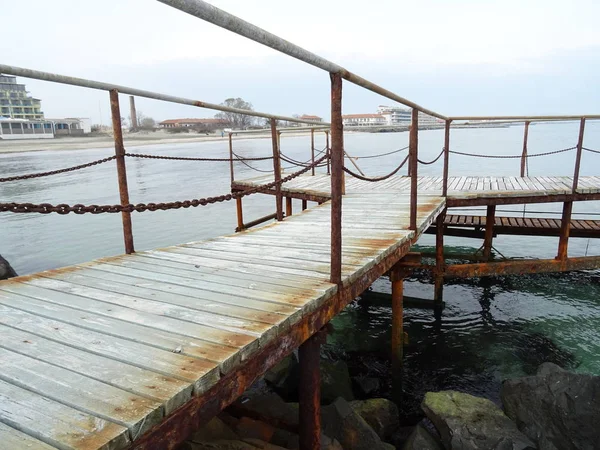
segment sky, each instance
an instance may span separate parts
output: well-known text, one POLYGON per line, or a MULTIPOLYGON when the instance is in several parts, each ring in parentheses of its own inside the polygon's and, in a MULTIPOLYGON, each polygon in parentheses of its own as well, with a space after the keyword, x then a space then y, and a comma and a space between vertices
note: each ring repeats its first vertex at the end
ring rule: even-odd
MULTIPOLYGON (((452 0, 405 1, 401 0, 307 0, 291 2, 279 0, 213 0, 208 2, 290 41, 427 108, 446 115, 563 114, 600 114, 600 27, 596 24, 600 13, 600 2, 596 0, 452 0)), ((0 0, 3 35, 0 45, 1 63, 86 78, 217 103, 229 97, 242 97, 259 111, 286 115, 315 114, 329 120, 329 77, 325 72, 153 0, 103 0, 99 1, 65 0, 0 0)), ((94 123, 110 123, 108 93, 21 78, 33 96, 41 99, 46 117, 91 117, 94 123)), ((137 98, 138 111, 157 120, 186 117, 213 117, 215 111, 137 98)), ((394 102, 344 82, 343 114, 374 113, 378 105, 394 102)), ((128 109, 123 96, 122 109, 128 109)))

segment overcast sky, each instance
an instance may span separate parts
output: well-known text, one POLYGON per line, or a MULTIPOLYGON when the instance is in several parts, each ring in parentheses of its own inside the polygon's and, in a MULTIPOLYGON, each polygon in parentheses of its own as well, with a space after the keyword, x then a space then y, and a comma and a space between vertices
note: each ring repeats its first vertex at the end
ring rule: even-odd
MULTIPOLYGON (((347 0, 214 0, 210 3, 297 44, 426 107, 445 114, 519 114, 598 113, 600 108, 600 0, 424 0, 420 1, 382 0, 361 1, 347 0)), ((121 84, 216 103, 228 97, 241 97, 253 104, 256 110, 284 114, 315 114, 329 118, 329 78, 326 73, 153 0, 0 0, 3 38, 0 42, 1 63, 121 84)), ((90 117, 96 122, 109 123, 108 93, 23 79, 32 95, 41 99, 46 117, 90 117)), ((139 99, 138 109, 158 120, 177 117, 213 117, 214 111, 139 99)), ((345 83, 343 109, 346 114, 374 112, 377 106, 391 101, 345 83)))

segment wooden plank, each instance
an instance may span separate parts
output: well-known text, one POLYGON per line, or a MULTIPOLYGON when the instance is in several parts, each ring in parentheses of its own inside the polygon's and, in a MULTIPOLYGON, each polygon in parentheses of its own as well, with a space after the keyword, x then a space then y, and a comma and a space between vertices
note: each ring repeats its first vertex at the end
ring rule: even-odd
POLYGON ((130 443, 129 434, 127 428, 84 413, 29 391, 0 380, 0 421, 11 427, 53 446, 64 449, 80 449, 115 450, 122 449, 130 443))
POLYGON ((0 441, 5 449, 9 450, 12 449, 45 450, 56 450, 56 448, 13 428, 6 425, 0 422, 0 441))
POLYGON ((142 396, 149 399, 161 402, 167 415, 191 398, 193 387, 190 383, 108 358, 83 351, 16 329, 0 325, 1 347, 54 365, 110 385, 128 392, 142 396))
MULTIPOLYGON (((156 372, 194 384, 195 392, 203 392, 216 383, 219 377, 218 367, 214 364, 198 359, 172 352, 166 351, 74 326, 70 324, 30 313, 20 309, 10 308, 2 304, 0 308, 0 323, 82 350, 156 372)), ((16 299, 21 307, 21 302, 27 301, 27 297, 21 297, 16 299)))
MULTIPOLYGON (((59 320, 72 325, 92 331, 96 331, 127 340, 151 346, 169 352, 173 352, 177 349, 186 349, 182 353, 203 360, 208 370, 218 364, 223 366, 223 371, 227 371, 239 363, 241 356, 236 356, 241 351, 241 355, 255 351, 258 345, 252 337, 248 338, 249 343, 242 348, 224 344, 215 344, 202 339, 202 331, 206 328, 199 328, 193 324, 176 321, 174 325, 167 323, 165 326, 159 316, 145 316, 132 310, 127 317, 127 311, 121 312, 116 306, 108 305, 95 305, 90 303, 88 309, 78 309, 72 304, 78 301, 74 295, 70 300, 66 295, 55 295, 60 300, 55 302, 15 293, 0 291, 0 304, 10 307, 14 307, 27 312, 41 315, 47 318, 59 320), (127 320, 119 320, 120 315, 127 320), (142 326, 146 323, 152 326, 142 326), (178 329, 175 325, 181 325, 178 329)), ((46 294, 49 299, 55 296, 46 294)))
POLYGON ((79 411, 125 427, 129 430, 129 439, 133 440, 156 424, 162 419, 164 412, 160 403, 122 390, 59 367, 0 348, 0 360, 1 364, 0 379, 6 382, 75 409, 79 411))

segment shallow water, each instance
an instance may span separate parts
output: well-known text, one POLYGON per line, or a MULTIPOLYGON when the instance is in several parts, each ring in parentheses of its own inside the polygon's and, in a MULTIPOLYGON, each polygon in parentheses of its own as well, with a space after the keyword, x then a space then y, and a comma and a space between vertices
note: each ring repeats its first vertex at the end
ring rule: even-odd
MULTIPOLYGON (((582 372, 600 374, 600 285, 598 273, 572 273, 451 282, 444 287, 445 310, 437 319, 431 310, 405 308, 405 329, 411 339, 405 353, 405 395, 408 415, 424 391, 438 389, 457 389, 497 399, 499 384, 503 378, 532 373, 540 362, 550 360, 582 372)), ((1 215, 0 252, 21 275, 123 253, 120 215, 30 215, 5 213, 1 215)), ((229 190, 229 168, 227 163, 198 163, 127 159, 131 202, 135 203, 181 200, 223 194, 229 190)), ((328 350, 349 360, 352 372, 379 375, 385 382, 389 368, 391 309, 386 303, 354 302, 333 321, 335 330, 330 334, 328 350)), ((133 224, 136 250, 150 249, 232 233, 236 222, 233 202, 186 210, 133 213, 133 224)), ((103 204, 119 203, 114 161, 91 169, 44 178, 0 184, 0 201, 103 204)), ((48 170, 79 164, 112 155, 112 148, 75 151, 59 151, 0 155, 1 177, 48 170)), ((523 126, 495 129, 452 130, 451 148, 458 151, 493 154, 521 154, 523 126)), ((530 154, 575 146, 578 124, 531 125, 529 136, 530 154)), ((344 145, 351 156, 363 156, 390 151, 407 145, 408 133, 371 134, 347 133, 344 145)), ((519 175, 519 159, 478 159, 451 155, 450 175, 519 175)), ((506 257, 555 257, 558 238, 498 237, 493 244, 506 257)), ((223 142, 158 145, 127 149, 132 152, 194 156, 227 157, 227 144, 223 142)), ((530 159, 530 175, 572 175, 575 152, 530 159)), ((358 159, 359 165, 370 175, 387 173, 404 158, 405 152, 378 159, 358 159)), ((420 158, 427 160, 435 158, 443 146, 443 130, 420 133, 420 158)), ((245 221, 274 212, 272 197, 253 196, 244 200, 245 221)), ((405 283, 405 295, 431 299, 433 293, 432 280, 425 274, 418 274, 405 283)), ((282 151, 297 160, 309 159, 309 136, 282 138, 282 151)), ((270 140, 245 140, 237 138, 233 149, 242 156, 269 156, 270 140)), ((586 239, 570 239, 570 256, 600 254, 600 243, 586 239)), ((458 254, 473 253, 482 242, 458 238, 446 238, 447 251, 458 254)), ((600 155, 584 153, 581 175, 598 175, 600 155)), ((586 129, 585 147, 600 148, 600 124, 590 123, 586 129)), ((575 204, 575 211, 587 213, 582 218, 600 214, 598 202, 575 204)), ((527 211, 560 212, 561 204, 527 205, 527 211)), ((259 174, 236 162, 236 178, 243 178, 259 174)), ((442 161, 419 169, 421 174, 441 174, 442 161)), ((376 291, 390 292, 390 283, 382 278, 373 286, 376 291)), ((430 251, 435 237, 424 235, 418 246, 430 251)), ((269 161, 250 164, 259 169, 269 169, 269 161)), ((319 134, 316 147, 322 148, 325 140, 319 134)), ((383 385, 381 395, 389 395, 389 385, 383 385)), ((522 210, 522 205, 498 209, 522 210)))

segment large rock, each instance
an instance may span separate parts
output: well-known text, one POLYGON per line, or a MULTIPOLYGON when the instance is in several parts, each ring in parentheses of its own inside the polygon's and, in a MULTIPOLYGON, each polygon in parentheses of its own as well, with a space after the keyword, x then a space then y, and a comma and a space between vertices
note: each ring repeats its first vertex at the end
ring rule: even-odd
POLYGON ((337 361, 321 360, 320 364, 321 376, 321 402, 327 404, 332 402, 340 397, 348 401, 354 400, 354 396, 352 390, 352 384, 347 364, 342 361, 337 361))
POLYGON ((397 405, 389 400, 381 398, 375 398, 362 401, 354 401, 350 402, 351 407, 369 424, 382 440, 388 440, 399 425, 399 413, 397 405))
POLYGON ((239 439, 238 435, 218 417, 214 417, 212 419, 192 436, 190 440, 194 442, 208 442, 222 440, 235 440, 239 439))
POLYGON ((264 380, 280 395, 289 400, 290 396, 297 391, 299 380, 299 365, 298 360, 295 354, 293 352, 266 372, 264 376, 264 380))
POLYGON ((551 363, 544 363, 538 369, 537 375, 508 380, 503 383, 501 393, 502 402, 507 415, 515 420, 520 430, 536 443, 541 450, 600 449, 600 377, 569 372, 551 363))
POLYGON ((2 280, 17 276, 16 272, 15 272, 6 259, 4 259, 0 254, 0 280, 2 280))
POLYGON ((446 449, 456 450, 460 449, 469 450, 513 450, 532 449, 536 447, 499 408, 489 400, 454 391, 430 392, 426 394, 421 406, 426 415, 433 423, 440 434, 444 445, 446 449))
POLYGON ((349 403, 342 398, 338 398, 337 400, 327 407, 322 409, 322 430, 324 434, 338 441, 344 450, 386 450, 390 448, 390 444, 383 443, 377 434, 358 413, 353 410, 349 403))
POLYGON ((245 416, 266 422, 276 427, 285 429, 296 428, 298 425, 299 407, 297 403, 287 403, 275 393, 253 392, 248 392, 233 403, 229 409, 236 417, 245 416))
POLYGON ((402 448, 402 450, 443 450, 443 446, 427 429, 420 424, 418 424, 414 429, 402 448))

